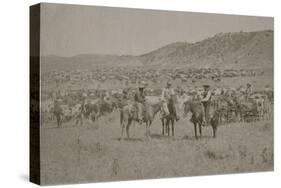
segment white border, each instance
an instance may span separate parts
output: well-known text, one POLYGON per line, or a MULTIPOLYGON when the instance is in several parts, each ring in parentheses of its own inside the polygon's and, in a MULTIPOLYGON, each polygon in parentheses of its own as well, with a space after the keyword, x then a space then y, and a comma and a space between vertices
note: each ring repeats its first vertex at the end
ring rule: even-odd
MULTIPOLYGON (((0 162, 0 183, 1 187, 34 187, 36 186, 28 182, 28 153, 29 129, 28 118, 29 106, 28 102, 29 94, 29 69, 28 65, 29 55, 29 5, 40 2, 33 0, 20 1, 15 0, 1 2, 0 10, 1 28, 0 40, 1 48, 1 71, 0 76, 1 88, 0 92, 1 108, 1 124, 0 149, 1 147, 0 162)), ((275 17, 275 49, 280 49, 280 21, 281 17, 279 1, 275 0, 261 0, 257 1, 251 0, 82 0, 57 0, 51 1, 45 0, 44 2, 64 3, 121 7, 187 11, 217 13, 236 14, 275 17)), ((280 120, 281 116, 278 116, 280 104, 279 96, 280 92, 280 88, 278 84, 280 67, 278 63, 280 59, 279 50, 275 50, 275 128, 275 172, 212 176, 180 178, 119 182, 108 183, 88 184, 79 185, 81 187, 114 187, 119 186, 123 188, 154 186, 163 188, 180 187, 226 187, 230 188, 245 187, 277 187, 281 177, 280 166, 280 120)), ((77 185, 70 185, 66 187, 77 187, 77 185)))

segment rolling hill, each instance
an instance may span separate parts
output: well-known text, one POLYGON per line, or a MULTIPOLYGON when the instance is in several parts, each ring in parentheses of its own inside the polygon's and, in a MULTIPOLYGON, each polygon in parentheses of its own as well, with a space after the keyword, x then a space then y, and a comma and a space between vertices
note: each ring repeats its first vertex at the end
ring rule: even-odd
POLYGON ((237 68, 241 69, 252 68, 273 68, 273 40, 274 34, 272 30, 264 30, 266 31, 247 32, 225 33, 219 33, 214 36, 195 43, 181 42, 175 42, 145 54, 138 56, 134 56, 128 55, 124 56, 112 55, 99 55, 83 54, 71 57, 45 56, 41 58, 41 67, 46 70, 63 69, 79 69, 88 68, 94 65, 126 66, 139 66, 160 65, 158 66, 173 65, 191 67, 201 67, 207 68, 211 67, 216 68, 237 68))

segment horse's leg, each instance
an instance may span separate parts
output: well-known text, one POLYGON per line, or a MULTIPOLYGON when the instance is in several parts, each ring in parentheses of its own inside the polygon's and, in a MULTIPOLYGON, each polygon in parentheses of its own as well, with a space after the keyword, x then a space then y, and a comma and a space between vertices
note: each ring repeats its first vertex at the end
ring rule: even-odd
POLYGON ((167 128, 168 136, 171 136, 171 120, 170 118, 167 122, 167 128))
POLYGON ((123 137, 125 126, 126 125, 123 121, 121 124, 121 139, 123 139, 123 137))
POLYGON ((146 138, 148 138, 148 121, 144 122, 146 123, 146 138))
POLYGON ((196 122, 192 123, 194 124, 194 128, 195 138, 197 139, 198 138, 197 135, 197 123, 196 122))
POLYGON ((124 115, 122 111, 120 114, 120 118, 121 132, 121 141, 123 138, 124 130, 127 124, 127 119, 124 118, 124 115))
POLYGON ((149 123, 149 127, 148 132, 150 138, 151 133, 150 135, 150 129, 152 122, 152 120, 150 120, 149 123))
POLYGON ((57 115, 57 124, 59 128, 61 125, 61 119, 60 115, 57 115))
POLYGON ((78 118, 75 118, 75 126, 78 126, 79 120, 78 118))
POLYGON ((164 118, 161 119, 162 125, 162 136, 164 136, 164 131, 165 133, 164 129, 165 131, 165 125, 164 118))
POLYGON ((169 137, 170 135, 170 125, 169 127, 170 123, 170 119, 167 119, 166 122, 166 131, 168 134, 169 137))
POLYGON ((200 122, 197 124, 199 125, 199 129, 200 137, 202 137, 202 123, 200 122))
POLYGON ((150 138, 150 129, 151 121, 147 120, 149 121, 146 121, 146 136, 149 140, 150 138))
POLYGON ((124 129, 124 125, 122 125, 121 128, 121 138, 119 139, 123 139, 124 129))
POLYGON ((213 126, 212 125, 213 131, 213 138, 216 138, 216 133, 217 127, 213 126))
POLYGON ((129 131, 130 126, 132 122, 132 121, 133 120, 129 119, 127 124, 126 129, 127 138, 130 138, 129 131))
POLYGON ((171 120, 172 131, 172 135, 174 138, 174 120, 171 120))

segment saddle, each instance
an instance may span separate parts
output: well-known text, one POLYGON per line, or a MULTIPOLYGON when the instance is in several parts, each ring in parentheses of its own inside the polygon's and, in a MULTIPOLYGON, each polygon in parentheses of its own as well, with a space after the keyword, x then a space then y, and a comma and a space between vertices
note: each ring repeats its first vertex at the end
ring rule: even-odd
MULTIPOLYGON (((129 104, 128 107, 131 118, 132 117, 135 119, 137 119, 138 115, 138 110, 139 110, 137 106, 134 104, 129 104)), ((145 110, 143 103, 142 106, 140 110, 143 112, 141 112, 142 116, 143 117, 145 110)))
POLYGON ((174 104, 175 103, 171 100, 169 100, 167 104, 166 102, 167 106, 163 106, 166 104, 164 102, 161 106, 160 112, 161 116, 161 118, 164 118, 170 115, 174 116, 174 118, 178 120, 179 119, 176 114, 176 110, 174 104))

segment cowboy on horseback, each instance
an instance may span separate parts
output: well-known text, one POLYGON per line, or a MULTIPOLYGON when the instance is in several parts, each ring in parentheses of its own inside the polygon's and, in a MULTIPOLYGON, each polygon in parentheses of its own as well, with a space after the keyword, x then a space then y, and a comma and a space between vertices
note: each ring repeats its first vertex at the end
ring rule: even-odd
POLYGON ((173 100, 171 99, 175 96, 175 92, 173 88, 171 87, 172 85, 171 81, 167 81, 166 87, 164 88, 163 88, 161 96, 162 105, 162 109, 164 113, 164 116, 166 116, 170 115, 171 112, 169 111, 168 104, 172 104, 171 105, 173 109, 173 111, 177 121, 179 120, 179 117, 176 112, 176 108, 173 100))
POLYGON ((209 106, 211 101, 212 93, 210 89, 210 85, 203 85, 204 90, 203 95, 203 99, 202 97, 201 101, 203 108, 202 107, 203 111, 203 125, 206 125, 207 124, 206 119, 207 119, 206 116, 208 112, 207 111, 207 110, 209 106))
POLYGON ((135 102, 135 106, 137 117, 137 122, 138 120, 141 124, 143 120, 143 108, 145 101, 145 92, 144 92, 146 84, 143 80, 140 84, 138 89, 136 93, 134 98, 135 102))

